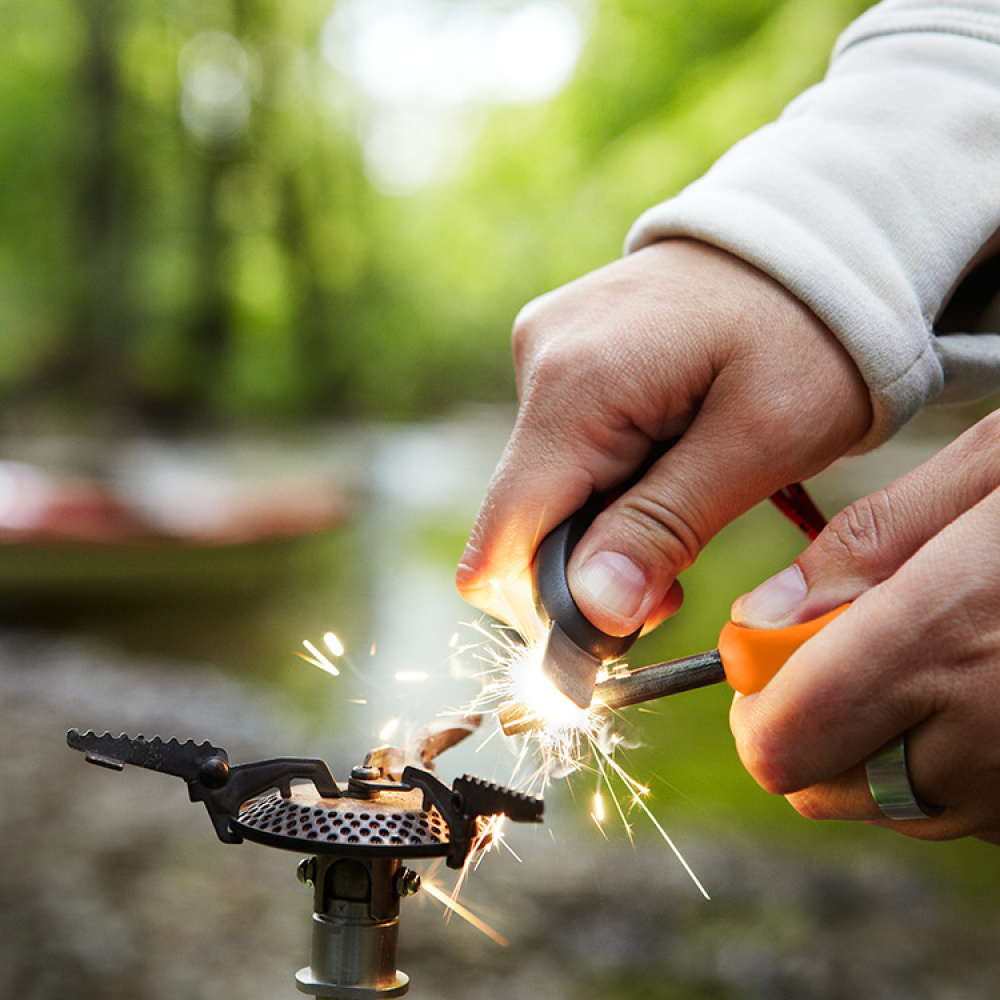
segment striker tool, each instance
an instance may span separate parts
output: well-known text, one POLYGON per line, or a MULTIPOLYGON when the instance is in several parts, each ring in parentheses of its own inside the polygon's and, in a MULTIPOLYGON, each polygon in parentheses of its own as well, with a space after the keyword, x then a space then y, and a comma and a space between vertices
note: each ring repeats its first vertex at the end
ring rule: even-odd
POLYGON ((227 751, 211 744, 73 731, 66 734, 69 747, 84 752, 89 762, 118 770, 129 764, 180 777, 187 783, 191 800, 204 802, 219 840, 232 845, 246 840, 313 855, 299 865, 299 878, 314 889, 311 962, 295 976, 299 991, 316 997, 364 1000, 400 996, 408 990, 408 977, 396 969, 400 899, 419 890, 420 876, 401 864, 402 859, 444 857, 450 868, 461 868, 483 830, 480 820, 502 815, 518 822, 541 822, 543 809, 541 800, 474 777, 462 776, 449 785, 427 768, 401 766, 402 752, 386 746, 369 752, 344 785, 338 784, 323 759, 283 757, 230 766, 227 751), (310 782, 293 786, 292 780, 310 782))
MULTIPOLYGON (((752 628, 730 621, 724 626, 716 649, 610 676, 594 685, 591 709, 599 711, 611 711, 726 681, 737 691, 746 695, 761 690, 796 649, 846 609, 846 604, 811 621, 776 629, 752 628)), ((502 729, 508 736, 544 728, 544 721, 523 704, 511 702, 501 708, 498 715, 502 729)))
MULTIPOLYGON (((581 612, 571 594, 566 575, 567 565, 574 549, 593 520, 605 505, 605 498, 593 497, 590 501, 550 532, 538 547, 532 569, 539 612, 549 621, 549 627, 542 659, 541 672, 557 689, 582 709, 587 709, 593 700, 598 673, 603 665, 622 656, 631 648, 641 629, 626 636, 612 636, 595 627, 581 612)), ((778 491, 770 497, 771 502, 812 541, 825 526, 825 519, 801 484, 795 483, 778 491)), ((724 679, 724 673, 714 679, 724 679)))

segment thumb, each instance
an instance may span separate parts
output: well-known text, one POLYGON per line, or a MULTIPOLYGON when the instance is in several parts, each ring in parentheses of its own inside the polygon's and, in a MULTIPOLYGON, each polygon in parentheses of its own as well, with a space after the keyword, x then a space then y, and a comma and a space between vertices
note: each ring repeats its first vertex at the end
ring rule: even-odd
POLYGON ((816 618, 886 580, 936 534, 995 489, 1000 481, 1000 425, 993 416, 975 426, 930 460, 879 491, 858 500, 838 513, 815 541, 788 567, 733 603, 732 618, 739 623, 757 627, 780 627, 816 618))

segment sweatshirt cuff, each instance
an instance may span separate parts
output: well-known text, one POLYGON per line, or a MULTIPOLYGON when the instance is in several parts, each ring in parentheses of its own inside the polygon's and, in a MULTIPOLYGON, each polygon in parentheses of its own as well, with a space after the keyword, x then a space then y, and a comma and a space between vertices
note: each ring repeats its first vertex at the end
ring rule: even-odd
POLYGON ((892 15, 892 31, 882 35, 859 20, 842 38, 826 80, 795 100, 778 120, 734 146, 707 174, 673 198, 643 213, 627 236, 627 252, 672 236, 695 238, 735 254, 771 276, 812 309, 847 349, 868 385, 875 415, 871 430, 855 451, 869 450, 889 438, 918 408, 947 389, 948 398, 961 398, 998 377, 996 362, 988 375, 973 360, 992 354, 993 342, 978 352, 963 344, 960 364, 950 362, 951 346, 933 334, 933 321, 975 254, 1000 225, 1000 99, 1000 3, 970 11, 976 34, 927 27, 928 4, 880 4, 871 15, 892 15))

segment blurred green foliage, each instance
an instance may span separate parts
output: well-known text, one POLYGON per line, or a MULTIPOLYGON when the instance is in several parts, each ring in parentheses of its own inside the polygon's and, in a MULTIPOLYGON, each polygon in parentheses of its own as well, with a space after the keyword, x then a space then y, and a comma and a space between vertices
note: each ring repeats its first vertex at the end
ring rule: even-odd
MULTIPOLYGON (((463 401, 512 398, 507 332, 523 301, 617 255, 626 228, 641 209, 677 190, 737 138, 774 116, 793 95, 821 76, 835 35, 865 4, 856 0, 597 0, 585 6, 587 37, 574 78, 556 99, 532 104, 480 107, 471 116, 478 137, 449 176, 404 197, 380 193, 366 178, 351 87, 321 55, 321 34, 332 6, 303 0, 41 0, 0 6, 3 43, 0 78, 4 125, 0 132, 0 321, 4 330, 0 383, 7 415, 122 416, 156 426, 195 422, 291 421, 338 416, 413 417, 441 411, 463 401)), ((510 9, 511 0, 475 0, 510 9)))
MULTIPOLYGON (((635 216, 700 174, 736 140, 775 117, 789 100, 822 76, 837 33, 870 4, 864 0, 591 0, 586 10, 586 40, 574 77, 556 98, 535 104, 478 106, 468 117, 474 138, 447 176, 404 196, 382 192, 367 176, 359 132, 360 107, 350 85, 321 55, 321 34, 336 4, 297 0, 0 0, 0 164, 1 410, 15 426, 122 419, 152 427, 428 416, 470 401, 511 400, 514 392, 508 345, 511 320, 525 301, 615 257, 635 216)), ((783 801, 760 791, 739 764, 725 723, 729 694, 722 688, 691 693, 647 712, 636 709, 644 747, 635 751, 637 770, 651 779, 661 820, 751 836, 767 830, 789 851, 853 849, 874 835, 858 825, 804 823, 783 801)), ((650 662, 710 647, 734 597, 787 564, 802 542, 766 508, 738 521, 712 543, 683 580, 690 598, 683 612, 636 647, 636 662, 650 662)), ((349 645, 362 646, 368 624, 352 573, 358 539, 340 538, 310 554, 338 570, 329 587, 266 609, 240 607, 232 616, 253 626, 239 633, 214 603, 203 610, 205 641, 229 643, 217 659, 238 654, 244 670, 264 661, 286 664, 280 683, 307 699, 326 681, 283 653, 317 622, 355 622, 349 645)), ((995 898, 998 878, 977 842, 943 848, 892 838, 892 850, 957 873, 964 888, 995 898)), ((443 560, 450 574, 468 527, 451 521, 426 544, 447 547, 443 560)), ((159 621, 129 621, 132 628, 171 635, 167 608, 159 621)), ((453 0, 452 5, 512 7, 520 0, 453 0)), ((653 995, 638 972, 632 993, 653 995)))

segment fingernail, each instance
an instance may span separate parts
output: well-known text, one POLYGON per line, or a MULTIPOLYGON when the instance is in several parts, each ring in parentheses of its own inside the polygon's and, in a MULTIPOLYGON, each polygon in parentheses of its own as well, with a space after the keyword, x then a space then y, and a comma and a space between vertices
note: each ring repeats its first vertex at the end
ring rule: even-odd
POLYGON ((804 603, 808 590, 806 583, 799 567, 795 563, 762 583, 752 591, 738 599, 733 608, 733 619, 742 624, 763 627, 783 624, 804 603))
POLYGON ((644 573, 635 563, 623 554, 612 552, 598 552, 591 556, 578 571, 576 578, 579 588, 584 591, 594 604, 599 605, 607 614, 627 619, 634 617, 646 595, 647 587, 644 573))

